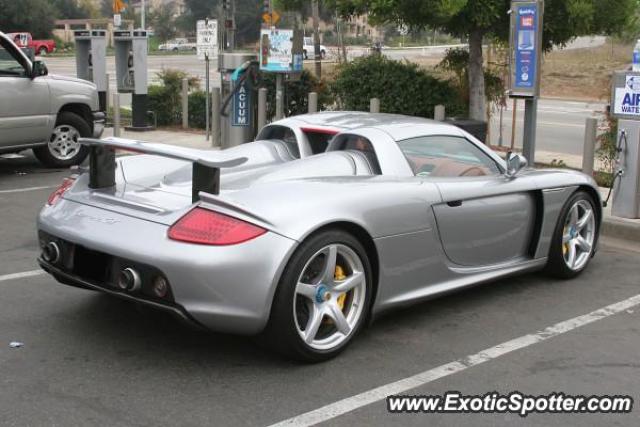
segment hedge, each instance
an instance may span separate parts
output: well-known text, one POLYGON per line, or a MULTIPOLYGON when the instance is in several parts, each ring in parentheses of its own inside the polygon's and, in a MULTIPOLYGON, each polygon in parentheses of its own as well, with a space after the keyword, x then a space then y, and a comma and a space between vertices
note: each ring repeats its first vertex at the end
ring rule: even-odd
POLYGON ((392 60, 380 55, 372 55, 360 58, 340 66, 335 81, 332 86, 333 91, 338 98, 342 109, 349 110, 368 111, 371 98, 380 98, 381 108, 383 112, 433 118, 434 107, 440 104, 445 105, 448 116, 461 116, 466 115, 467 109, 460 98, 458 90, 448 81, 440 80, 421 69, 416 64, 392 60))

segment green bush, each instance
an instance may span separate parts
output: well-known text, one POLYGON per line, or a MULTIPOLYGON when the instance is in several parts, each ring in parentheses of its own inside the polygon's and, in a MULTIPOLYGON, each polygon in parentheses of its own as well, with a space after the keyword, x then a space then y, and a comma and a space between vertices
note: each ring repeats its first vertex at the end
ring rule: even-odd
MULTIPOLYGON (((316 78, 315 75, 304 69, 298 81, 285 82, 285 116, 290 116, 300 114, 308 113, 308 92, 318 92, 318 109, 323 110, 335 102, 330 91, 325 82, 316 78)), ((267 99, 267 114, 268 118, 273 118, 275 114, 276 75, 271 73, 263 73, 261 86, 267 88, 268 92, 267 99)))
POLYGON ((148 88, 148 109, 155 113, 157 126, 172 126, 181 122, 181 91, 183 78, 188 78, 188 83, 190 91, 199 87, 199 79, 196 77, 188 77, 187 73, 177 70, 165 69, 156 74, 163 84, 159 85, 150 85, 148 88))
POLYGON ((203 91, 195 91, 189 95, 188 101, 189 125, 192 128, 206 129, 206 93, 203 91))
POLYGON ((385 112, 432 118, 434 113, 434 107, 440 104, 445 105, 448 116, 466 115, 466 105, 461 102, 458 92, 449 82, 437 79, 424 70, 420 69, 416 64, 392 60, 380 55, 373 55, 360 58, 340 66, 332 88, 335 94, 339 99, 343 109, 349 110, 368 111, 371 98, 379 98, 381 103, 381 110, 385 112))

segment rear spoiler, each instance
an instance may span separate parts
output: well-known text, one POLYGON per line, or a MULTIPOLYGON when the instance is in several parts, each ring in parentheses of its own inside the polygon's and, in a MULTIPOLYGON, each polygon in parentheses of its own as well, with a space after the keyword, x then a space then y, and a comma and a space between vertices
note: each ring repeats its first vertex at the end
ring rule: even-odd
POLYGON ((200 191, 216 195, 220 193, 220 169, 238 166, 245 163, 248 159, 244 157, 231 158, 222 152, 215 153, 203 150, 118 138, 95 139, 89 138, 82 138, 78 141, 89 148, 89 187, 95 189, 114 187, 115 183, 116 159, 115 153, 117 149, 135 153, 155 155, 191 162, 193 166, 192 173, 192 202, 198 201, 200 191))

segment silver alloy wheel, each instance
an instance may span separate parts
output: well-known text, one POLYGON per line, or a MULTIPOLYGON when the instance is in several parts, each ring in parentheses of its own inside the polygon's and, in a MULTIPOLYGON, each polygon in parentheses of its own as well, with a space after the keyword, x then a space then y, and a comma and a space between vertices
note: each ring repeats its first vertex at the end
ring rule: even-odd
POLYGON ((78 141, 80 134, 78 130, 72 126, 64 124, 55 127, 51 136, 48 146, 49 150, 53 157, 59 160, 68 160, 77 155, 81 148, 81 145, 78 141))
POLYGON ((591 254, 595 239, 596 227, 594 211, 590 203, 585 200, 578 200, 570 209, 565 220, 562 239, 562 248, 564 260, 566 264, 571 270, 576 271, 581 270, 587 263, 591 254))
POLYGON ((304 267, 296 285, 293 308, 297 332, 307 345, 316 350, 332 350, 350 337, 364 312, 366 297, 366 274, 361 260, 354 250, 343 244, 331 244, 316 252, 308 261, 304 267))

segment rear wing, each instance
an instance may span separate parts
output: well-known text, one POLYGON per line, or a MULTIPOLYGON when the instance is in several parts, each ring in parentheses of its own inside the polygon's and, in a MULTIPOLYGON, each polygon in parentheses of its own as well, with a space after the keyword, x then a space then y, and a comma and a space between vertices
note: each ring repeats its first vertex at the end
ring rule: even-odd
POLYGON ((198 201, 200 191, 216 195, 220 193, 220 169, 238 166, 249 160, 245 157, 233 157, 227 156, 222 152, 215 152, 203 150, 118 138, 95 139, 89 138, 82 138, 78 141, 89 148, 89 187, 95 189, 114 187, 115 183, 116 159, 116 150, 145 154, 156 155, 193 163, 192 176, 192 202, 198 201))

